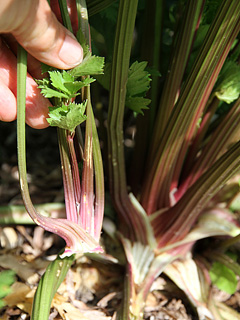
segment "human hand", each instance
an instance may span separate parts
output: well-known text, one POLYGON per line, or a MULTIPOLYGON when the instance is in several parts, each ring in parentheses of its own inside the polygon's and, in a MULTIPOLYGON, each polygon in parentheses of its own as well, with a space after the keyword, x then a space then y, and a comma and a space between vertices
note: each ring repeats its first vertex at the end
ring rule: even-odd
POLYGON ((5 121, 12 121, 16 119, 17 68, 17 64, 16 55, 17 43, 21 44, 30 54, 28 58, 28 67, 26 101, 26 121, 31 127, 38 128, 43 128, 48 126, 46 119, 50 102, 41 95, 36 83, 31 77, 40 78, 40 61, 57 68, 64 69, 69 69, 81 63, 83 56, 83 52, 81 47, 72 34, 59 22, 50 8, 46 0, 5 0, 1 2, 0 11, 0 42, 0 120, 5 121))

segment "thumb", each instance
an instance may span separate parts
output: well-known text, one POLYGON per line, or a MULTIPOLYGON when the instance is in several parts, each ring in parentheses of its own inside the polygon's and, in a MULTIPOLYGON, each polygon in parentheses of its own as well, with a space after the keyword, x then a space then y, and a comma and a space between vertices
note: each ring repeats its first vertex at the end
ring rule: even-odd
POLYGON ((82 48, 73 35, 65 28, 61 24, 56 18, 54 14, 51 10, 46 0, 24 0, 24 6, 22 1, 17 0, 11 1, 8 0, 9 4, 5 10, 0 13, 0 32, 8 32, 12 33, 16 40, 33 56, 38 60, 54 67, 62 69, 69 69, 81 63, 83 58, 83 52, 82 48), (4 19, 7 20, 4 25, 4 19))

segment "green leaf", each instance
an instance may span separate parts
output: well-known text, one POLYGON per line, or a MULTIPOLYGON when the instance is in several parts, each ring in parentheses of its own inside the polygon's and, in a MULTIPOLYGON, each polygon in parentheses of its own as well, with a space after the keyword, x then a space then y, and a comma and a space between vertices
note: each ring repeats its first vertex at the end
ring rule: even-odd
POLYGON ((96 80, 94 79, 89 77, 87 78, 86 78, 81 81, 77 81, 66 83, 64 84, 66 88, 67 89, 71 92, 75 93, 76 92, 80 90, 82 88, 89 85, 90 84, 96 80))
MULTIPOLYGON (((0 299, 1 299, 7 295, 11 292, 11 288, 10 286, 14 283, 15 279, 15 272, 12 270, 5 270, 1 272, 0 273, 0 299)), ((0 300, 0 306, 1 308, 4 304, 4 302, 0 300)))
POLYGON ((69 73, 75 77, 85 76, 88 75, 92 75, 103 74, 104 63, 104 59, 103 57, 93 56, 89 53, 88 53, 83 60, 81 64, 69 71, 69 73))
MULTIPOLYGON (((47 88, 43 88, 42 87, 41 92, 44 96, 44 97, 49 98, 54 98, 52 97, 60 98, 64 98, 68 99, 69 97, 69 95, 58 91, 50 88, 45 87, 47 88)), ((39 88, 41 88, 40 85, 39 88)))
POLYGON ((37 81, 38 86, 40 89, 45 88, 50 86, 50 80, 47 78, 45 78, 41 80, 35 79, 36 83, 37 81))
POLYGON ((86 106, 86 102, 80 104, 72 103, 67 106, 63 104, 59 107, 50 107, 49 110, 49 118, 47 118, 48 123, 52 126, 56 126, 60 128, 69 130, 69 131, 73 132, 76 127, 76 126, 85 121, 87 117, 84 114, 86 106))
MULTIPOLYGON (((62 98, 68 98, 69 95, 65 93, 63 93, 58 90, 54 89, 51 87, 51 83, 50 79, 46 78, 42 79, 44 80, 36 80, 36 81, 38 85, 38 89, 39 87, 41 89, 41 93, 47 98, 53 98, 51 97, 62 98)), ((57 71, 52 71, 56 73, 56 72, 60 73, 57 71)))
POLYGON ((66 88, 64 85, 65 82, 72 82, 74 81, 74 77, 73 77, 65 71, 62 73, 58 71, 49 71, 50 81, 51 79, 51 85, 57 89, 68 94, 70 93, 66 88))
POLYGON ((66 257, 62 259, 59 254, 57 258, 52 262, 48 266, 44 274, 39 283, 34 299, 33 306, 32 315, 31 319, 34 320, 40 319, 43 320, 49 320, 49 313, 51 305, 51 302, 58 288, 64 279, 71 265, 75 258, 75 256, 66 257))
POLYGON ((127 88, 127 96, 137 96, 141 95, 142 96, 146 94, 150 87, 150 82, 151 80, 150 75, 145 69, 147 65, 147 62, 143 61, 144 62, 137 62, 137 61, 133 63, 129 69, 128 75, 127 88))
MULTIPOLYGON (((151 81, 149 72, 145 70, 146 66, 147 66, 147 62, 134 62, 129 69, 128 74, 128 79, 126 89, 127 87, 126 102, 126 106, 132 110, 137 113, 143 114, 143 109, 149 109, 146 107, 150 104, 151 100, 144 98, 145 94, 149 90, 150 86, 150 81, 151 81)), ((110 86, 111 72, 112 67, 111 63, 106 63, 104 70, 104 74, 96 77, 98 82, 106 89, 109 90, 110 86)), ((155 69, 155 73, 159 76, 160 74, 155 69)))
POLYGON ((50 71, 48 72, 50 77, 50 79, 37 80, 38 85, 39 83, 39 88, 41 89, 41 93, 47 98, 54 98, 52 97, 70 99, 76 96, 78 91, 82 88, 89 85, 91 83, 95 81, 95 79, 91 78, 86 78, 81 81, 74 81, 74 76, 72 75, 68 72, 64 70, 63 71, 59 71, 55 70, 56 71, 50 71))
POLYGON ((224 65, 222 70, 221 71, 218 79, 216 85, 215 93, 219 100, 221 100, 229 104, 238 98, 240 94, 240 66, 236 62, 229 60, 224 65))
POLYGON ((219 289, 228 293, 231 294, 235 293, 237 288, 237 278, 234 272, 223 264, 219 262, 214 262, 211 269, 209 273, 212 283, 216 285, 219 289))
POLYGON ((149 108, 147 106, 152 102, 150 101, 152 100, 141 97, 128 97, 130 98, 126 98, 126 106, 132 110, 137 113, 144 114, 142 110, 147 109, 149 108))

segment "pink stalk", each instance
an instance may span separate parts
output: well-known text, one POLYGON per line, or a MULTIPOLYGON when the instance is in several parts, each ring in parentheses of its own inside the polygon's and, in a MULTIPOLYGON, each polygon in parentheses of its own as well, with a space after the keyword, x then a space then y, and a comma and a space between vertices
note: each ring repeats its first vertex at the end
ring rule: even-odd
POLYGON ((170 244, 183 239, 192 227, 201 212, 213 196, 218 192, 228 179, 238 172, 240 163, 240 141, 231 148, 219 159, 195 182, 184 196, 180 199, 178 203, 160 216, 162 225, 162 232, 158 234, 159 243, 158 243, 159 247, 163 247, 168 243, 170 244))
POLYGON ((208 109, 204 115, 199 128, 193 141, 190 147, 187 155, 187 159, 185 160, 184 167, 183 167, 181 175, 184 177, 188 176, 189 172, 190 172, 196 157, 197 153, 200 149, 200 146, 204 137, 209 126, 209 124, 219 104, 219 100, 215 97, 213 97, 210 105, 208 109))
POLYGON ((81 190, 80 177, 79 173, 78 164, 74 147, 74 143, 73 138, 74 140, 74 134, 67 132, 67 141, 70 154, 71 162, 72 174, 73 178, 74 190, 75 198, 77 209, 78 211, 78 207, 80 203, 81 190))
POLYGON ((93 166, 92 149, 93 151, 92 142, 92 124, 90 108, 90 104, 88 101, 86 110, 87 114, 86 129, 85 136, 85 140, 84 157, 83 161, 82 182, 82 189, 81 196, 80 211, 79 220, 84 228, 89 234, 93 235, 93 221, 94 217, 93 206, 93 166))
POLYGON ((152 167, 146 179, 141 201, 147 213, 150 214, 160 208, 169 206, 169 195, 173 173, 175 167, 178 159, 183 159, 182 152, 186 148, 185 141, 189 142, 189 135, 193 122, 200 110, 204 110, 205 105, 213 87, 216 78, 236 36, 240 29, 240 23, 239 18, 235 12, 240 3, 235 2, 231 7, 223 2, 217 19, 211 28, 197 60, 181 94, 177 103, 174 108, 163 136, 152 167), (219 44, 218 37, 222 37, 225 35, 223 43, 219 44))
POLYGON ((66 131, 62 129, 58 128, 58 133, 59 145, 60 155, 62 167, 63 182, 64 188, 64 192, 66 211, 67 219, 76 223, 77 223, 78 219, 78 215, 76 207, 75 190, 72 178, 72 174, 71 165, 69 159, 69 152, 68 147, 66 141, 66 131))
POLYGON ((227 148, 231 142, 231 138, 239 132, 240 107, 240 100, 239 98, 218 128, 213 134, 208 143, 204 148, 200 156, 197 160, 190 173, 186 180, 184 181, 179 190, 176 194, 177 200, 183 195, 184 191, 194 183, 216 160, 227 148))

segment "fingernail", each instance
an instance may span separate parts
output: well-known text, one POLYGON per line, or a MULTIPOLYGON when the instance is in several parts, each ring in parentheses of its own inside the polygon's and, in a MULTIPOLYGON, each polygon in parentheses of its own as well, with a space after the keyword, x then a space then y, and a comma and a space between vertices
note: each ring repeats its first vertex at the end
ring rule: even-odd
POLYGON ((66 35, 66 37, 63 43, 62 47, 59 52, 59 58, 66 64, 70 67, 73 67, 81 63, 83 58, 83 52, 82 48, 79 43, 75 39, 68 35, 66 35))

